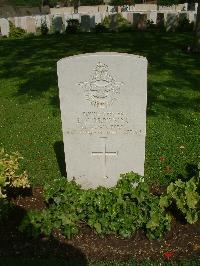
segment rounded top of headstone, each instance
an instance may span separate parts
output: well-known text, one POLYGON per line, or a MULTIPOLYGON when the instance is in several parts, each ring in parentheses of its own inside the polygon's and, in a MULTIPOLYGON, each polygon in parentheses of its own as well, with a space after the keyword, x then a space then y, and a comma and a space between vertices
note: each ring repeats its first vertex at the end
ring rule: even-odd
POLYGON ((59 64, 63 62, 63 61, 74 60, 72 59, 77 59, 85 57, 90 57, 103 56, 101 57, 107 56, 105 57, 111 56, 115 56, 131 58, 136 60, 146 62, 147 64, 147 58, 139 55, 125 53, 111 52, 98 52, 94 53, 88 53, 76 55, 67 57, 61 59, 56 63, 59 64))

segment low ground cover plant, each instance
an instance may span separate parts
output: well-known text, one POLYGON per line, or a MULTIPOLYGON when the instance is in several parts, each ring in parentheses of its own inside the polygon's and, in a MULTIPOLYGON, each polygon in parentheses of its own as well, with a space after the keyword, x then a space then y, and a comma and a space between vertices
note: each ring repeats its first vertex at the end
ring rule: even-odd
POLYGON ((18 27, 14 27, 16 26, 10 21, 9 22, 10 29, 9 36, 9 37, 13 37, 14 38, 18 37, 22 37, 26 35, 26 31, 23 29, 18 27))
POLYGON ((171 222, 172 218, 169 212, 168 208, 174 201, 176 206, 182 213, 190 224, 195 223, 200 217, 200 209, 199 176, 193 177, 188 181, 184 182, 179 179, 167 187, 167 195, 163 196, 154 195, 150 190, 148 184, 142 181, 140 176, 132 172, 131 173, 123 174, 115 187, 110 188, 100 187, 93 189, 84 190, 74 181, 68 181, 65 177, 53 180, 52 182, 45 185, 44 190, 44 197, 47 207, 42 212, 32 211, 27 214, 19 229, 35 237, 42 235, 50 236, 56 228, 64 235, 69 238, 78 233, 78 225, 84 223, 101 235, 112 234, 117 234, 123 237, 130 237, 139 229, 143 229, 149 239, 157 239, 162 237, 166 231, 171 230, 171 222))
MULTIPOLYGON (((161 207, 168 207, 174 203, 178 209, 180 211, 181 211, 185 218, 188 223, 192 224, 196 222, 200 219, 200 173, 199 176, 195 176, 190 179, 190 180, 185 182, 179 179, 173 183, 169 183, 171 184, 167 187, 167 195, 162 197, 161 198, 160 203, 161 207)), ((200 168, 200 163, 199 165, 199 170, 200 168)))
POLYGON ((30 187, 27 172, 25 171, 21 173, 19 171, 19 160, 23 158, 16 152, 9 155, 9 154, 5 153, 4 149, 2 147, 0 150, 0 222, 5 219, 6 219, 8 215, 10 210, 12 209, 12 205, 8 199, 7 194, 8 189, 11 188, 26 188, 30 187))
POLYGON ((9 155, 10 154, 5 153, 3 147, 0 151, 0 199, 3 199, 7 197, 7 191, 8 187, 23 188, 31 187, 30 186, 28 179, 28 175, 26 171, 22 172, 24 173, 19 173, 19 160, 24 158, 16 152, 9 155))

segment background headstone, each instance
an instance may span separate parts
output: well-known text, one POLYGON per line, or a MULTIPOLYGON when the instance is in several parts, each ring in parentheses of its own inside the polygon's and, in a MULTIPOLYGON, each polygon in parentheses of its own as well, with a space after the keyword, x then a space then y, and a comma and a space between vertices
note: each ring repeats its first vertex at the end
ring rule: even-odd
POLYGON ((136 29, 137 28, 140 20, 140 15, 141 17, 140 13, 133 13, 133 25, 136 29))
POLYGON ((166 27, 166 31, 175 31, 178 25, 178 17, 176 13, 169 13, 168 15, 167 13, 166 27))
POLYGON ((60 103, 64 143, 65 156, 67 175, 70 180, 73 179, 85 188, 94 188, 98 186, 110 187, 115 185, 120 177, 120 173, 126 173, 132 171, 144 176, 145 143, 146 125, 147 78, 147 62, 146 58, 134 55, 111 53, 96 53, 94 54, 87 54, 61 59, 58 63, 58 76, 60 103))
POLYGON ((36 27, 35 18, 33 17, 26 17, 27 31, 29 33, 36 33, 36 27))
POLYGON ((61 14, 60 16, 54 16, 53 20, 53 24, 54 32, 59 33, 61 33, 63 30, 63 22, 61 14))
POLYGON ((147 25, 147 14, 140 14, 140 17, 138 23, 138 29, 145 29, 147 25))
POLYGON ((164 13, 157 13, 157 19, 156 23, 158 27, 164 27, 164 13))
POLYGON ((95 15, 90 15, 90 29, 94 29, 96 24, 95 23, 95 15))
POLYGON ((0 18, 0 35, 5 36, 7 36, 8 38, 9 34, 9 29, 10 31, 9 26, 9 21, 8 20, 4 18, 0 18))
POLYGON ((25 16, 23 17, 21 17, 21 23, 20 27, 26 31, 27 31, 27 17, 25 16))
POLYGON ((132 25, 133 23, 133 12, 127 12, 127 19, 132 25))
POLYGON ((81 18, 81 29, 86 32, 89 32, 90 30, 90 16, 88 15, 82 15, 81 18))
POLYGON ((157 18, 157 12, 153 11, 149 13, 149 20, 153 22, 153 24, 156 24, 157 18))
POLYGON ((95 24, 99 24, 102 23, 102 18, 101 13, 95 13, 95 24))

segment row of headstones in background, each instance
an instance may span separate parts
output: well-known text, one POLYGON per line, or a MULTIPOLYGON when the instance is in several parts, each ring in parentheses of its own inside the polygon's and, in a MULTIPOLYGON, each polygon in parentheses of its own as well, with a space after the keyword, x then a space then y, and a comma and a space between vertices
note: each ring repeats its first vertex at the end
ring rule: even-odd
MULTIPOLYGON (((106 16, 108 16, 108 13, 97 13, 93 14, 68 14, 54 15, 32 16, 8 18, 15 26, 24 29, 28 33, 36 33, 36 29, 41 27, 42 22, 46 22, 48 28, 53 27, 53 30, 57 32, 62 32, 66 28, 67 24, 67 20, 72 19, 78 19, 81 24, 81 26, 84 31, 90 31, 97 24, 101 23, 106 16)), ((139 28, 145 28, 147 20, 151 21, 155 24, 162 25, 166 24, 167 30, 172 30, 178 25, 178 21, 184 18, 188 18, 190 22, 195 22, 196 18, 196 12, 183 12, 179 13, 167 12, 158 12, 143 12, 139 13, 133 12, 121 12, 122 16, 127 19, 130 23, 139 28)), ((9 20, 2 18, 0 20, 0 35, 7 36, 9 35, 9 20)), ((117 13, 113 13, 112 16, 116 16, 117 13)))

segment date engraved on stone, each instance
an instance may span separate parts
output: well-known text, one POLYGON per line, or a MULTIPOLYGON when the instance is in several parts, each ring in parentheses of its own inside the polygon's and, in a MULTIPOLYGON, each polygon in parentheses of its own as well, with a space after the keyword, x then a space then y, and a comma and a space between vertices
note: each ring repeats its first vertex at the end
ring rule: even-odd
POLYGON ((89 81, 81 82, 78 83, 83 89, 85 93, 86 100, 88 100, 91 104, 92 105, 98 108, 105 108, 113 104, 113 103, 117 98, 120 92, 120 87, 125 84, 122 82, 116 81, 110 73, 109 67, 105 64, 99 62, 93 72, 93 74, 89 81))

